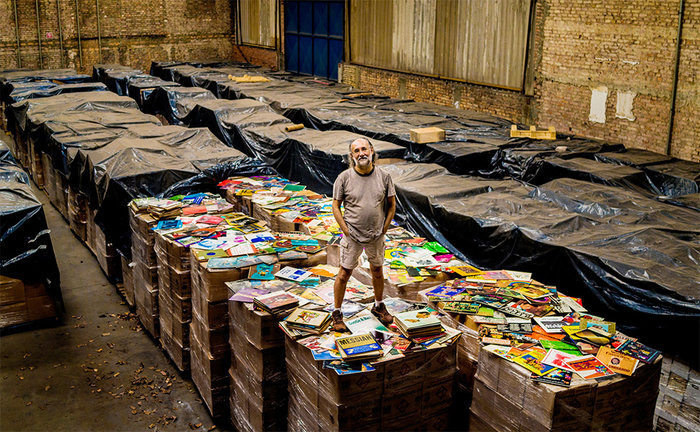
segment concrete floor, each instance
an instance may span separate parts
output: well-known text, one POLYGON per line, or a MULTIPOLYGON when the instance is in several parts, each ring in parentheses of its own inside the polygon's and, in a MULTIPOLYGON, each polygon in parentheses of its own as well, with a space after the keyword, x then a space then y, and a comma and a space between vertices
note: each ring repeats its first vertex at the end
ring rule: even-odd
MULTIPOLYGON (((160 346, 142 330, 135 315, 131 313, 115 287, 105 277, 92 253, 72 234, 66 221, 49 202, 46 194, 33 185, 36 196, 43 204, 61 276, 61 284, 66 310, 62 322, 54 321, 7 332, 0 337, 0 431, 158 431, 209 430, 214 424, 191 380, 180 376, 160 346)), ((0 131, 3 140, 9 139, 0 131)))

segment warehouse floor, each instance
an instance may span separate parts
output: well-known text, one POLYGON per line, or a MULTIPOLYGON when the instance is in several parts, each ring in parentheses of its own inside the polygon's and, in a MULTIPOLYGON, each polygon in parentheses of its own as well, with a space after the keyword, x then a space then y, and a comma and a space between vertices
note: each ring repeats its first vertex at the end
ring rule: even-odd
MULTIPOLYGON (((181 377, 157 342, 141 329, 135 314, 131 313, 114 285, 107 280, 91 252, 71 232, 66 221, 50 203, 45 193, 32 185, 36 195, 43 204, 61 276, 61 285, 66 309, 62 323, 54 321, 21 327, 11 332, 5 332, 0 339, 0 431, 27 430, 80 431, 119 430, 206 430, 212 428, 214 424, 190 379, 181 377)), ((11 139, 0 131, 3 140, 11 139)))

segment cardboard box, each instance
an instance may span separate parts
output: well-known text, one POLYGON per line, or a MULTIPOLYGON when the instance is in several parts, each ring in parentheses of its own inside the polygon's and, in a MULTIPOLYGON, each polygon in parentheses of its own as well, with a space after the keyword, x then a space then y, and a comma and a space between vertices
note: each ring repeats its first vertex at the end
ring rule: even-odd
POLYGON ((229 356, 230 349, 228 337, 228 327, 225 326, 214 329, 208 328, 205 323, 202 322, 195 312, 192 320, 190 324, 190 332, 194 334, 195 338, 199 341, 201 347, 213 358, 219 359, 220 358, 229 356))
POLYGON ((228 303, 229 307, 230 327, 235 330, 237 334, 244 338, 258 349, 263 349, 283 346, 284 342, 284 334, 278 325, 278 320, 273 316, 267 312, 254 310, 252 304, 248 303, 229 301, 228 303))
POLYGON ((435 127, 428 127, 426 128, 420 128, 410 129, 410 137, 411 141, 418 143, 430 143, 444 141, 445 139, 445 130, 435 127))
POLYGON ((27 307, 26 302, 18 302, 20 303, 9 304, 0 306, 0 328, 4 328, 23 323, 28 322, 27 307))
POLYGON ((24 283, 20 280, 0 275, 0 306, 23 302, 25 301, 25 288, 24 283))
POLYGON ((184 346, 173 338, 165 328, 161 328, 161 344, 177 368, 181 372, 185 372, 190 370, 190 358, 189 339, 186 347, 184 346))
POLYGON ((212 329, 225 328, 228 333, 228 301, 209 302, 204 298, 204 294, 195 290, 193 293, 192 302, 192 318, 196 317, 205 324, 208 329, 212 329))
POLYGON ((228 376, 224 367, 224 375, 211 375, 211 369, 220 369, 221 365, 216 365, 219 361, 212 360, 206 356, 195 341, 191 340, 191 377, 211 415, 216 420, 226 420, 229 416, 229 406, 228 402, 230 389, 228 380, 228 376))
POLYGON ((261 383, 264 382, 286 382, 286 373, 285 352, 284 347, 277 347, 260 350, 248 342, 245 338, 235 336, 231 338, 230 344, 232 357, 232 365, 237 371, 244 372, 249 378, 261 383))
POLYGON ((134 293, 134 289, 133 268, 130 261, 124 256, 120 254, 122 274, 122 278, 124 289, 125 298, 129 306, 132 307, 135 305, 134 293))
POLYGON ((48 296, 40 296, 38 297, 29 297, 26 299, 27 311, 27 316, 29 321, 33 321, 43 319, 53 318, 57 316, 56 308, 52 299, 48 296))

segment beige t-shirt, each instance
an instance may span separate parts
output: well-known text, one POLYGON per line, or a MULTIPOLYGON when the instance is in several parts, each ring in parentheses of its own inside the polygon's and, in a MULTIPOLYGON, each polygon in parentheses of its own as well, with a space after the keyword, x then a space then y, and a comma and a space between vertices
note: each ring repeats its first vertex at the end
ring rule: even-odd
POLYGON ((364 243, 377 239, 381 235, 386 216, 385 205, 386 197, 395 196, 395 190, 391 176, 375 166, 372 172, 366 175, 359 174, 355 169, 351 167, 340 174, 335 181, 333 191, 333 199, 337 200, 344 205, 344 213, 343 218, 348 227, 350 237, 356 241, 364 243))

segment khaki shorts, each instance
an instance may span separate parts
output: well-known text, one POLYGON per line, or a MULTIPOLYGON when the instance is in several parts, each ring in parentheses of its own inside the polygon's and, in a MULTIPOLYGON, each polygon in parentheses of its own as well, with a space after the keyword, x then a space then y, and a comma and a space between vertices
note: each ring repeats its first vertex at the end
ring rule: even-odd
POLYGON ((351 270, 357 267, 360 256, 364 250, 371 265, 377 267, 382 266, 384 262, 385 242, 384 234, 375 240, 367 243, 360 243, 346 236, 341 239, 340 246, 340 265, 346 269, 351 270))

